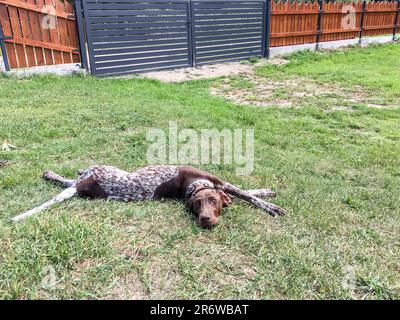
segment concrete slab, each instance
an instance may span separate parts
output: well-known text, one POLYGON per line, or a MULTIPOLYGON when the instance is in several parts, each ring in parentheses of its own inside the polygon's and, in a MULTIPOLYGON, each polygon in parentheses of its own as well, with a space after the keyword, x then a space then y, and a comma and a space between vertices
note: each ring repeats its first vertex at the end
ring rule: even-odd
POLYGON ((1 54, 0 55, 0 72, 5 72, 5 68, 3 58, 1 54))
MULTIPOLYGON (((310 44, 306 44, 287 46, 278 47, 274 47, 270 48, 270 57, 273 57, 285 55, 304 50, 316 50, 316 46, 315 42, 310 44)), ((343 47, 360 44, 358 38, 353 39, 349 39, 336 41, 324 42, 320 42, 320 49, 330 50, 337 49, 343 47)), ((366 46, 370 44, 377 43, 387 43, 393 41, 393 37, 391 36, 366 37, 362 38, 361 46, 366 46)))
POLYGON ((44 66, 28 68, 13 69, 6 74, 12 75, 18 77, 28 77, 34 75, 41 75, 52 74, 60 76, 65 76, 77 74, 86 74, 86 70, 80 68, 80 64, 70 63, 71 64, 66 64, 50 66, 44 66))

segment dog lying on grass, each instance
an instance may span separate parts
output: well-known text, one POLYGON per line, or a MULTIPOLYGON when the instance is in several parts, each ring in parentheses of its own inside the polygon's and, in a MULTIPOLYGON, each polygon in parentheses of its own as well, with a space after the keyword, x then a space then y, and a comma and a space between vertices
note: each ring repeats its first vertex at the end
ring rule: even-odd
POLYGON ((43 178, 47 180, 61 184, 66 189, 58 195, 49 201, 12 219, 14 221, 22 220, 55 204, 75 196, 79 196, 92 199, 101 198, 113 200, 128 201, 170 199, 183 199, 189 208, 194 213, 198 223, 202 227, 208 228, 217 224, 223 208, 231 204, 230 196, 239 198, 267 212, 273 216, 285 214, 285 210, 278 206, 261 200, 260 197, 275 197, 275 193, 268 189, 249 190, 245 191, 207 172, 188 166, 157 165, 144 167, 132 173, 127 172, 111 166, 94 165, 85 170, 78 170, 79 177, 75 180, 64 178, 50 171, 44 172, 43 178))

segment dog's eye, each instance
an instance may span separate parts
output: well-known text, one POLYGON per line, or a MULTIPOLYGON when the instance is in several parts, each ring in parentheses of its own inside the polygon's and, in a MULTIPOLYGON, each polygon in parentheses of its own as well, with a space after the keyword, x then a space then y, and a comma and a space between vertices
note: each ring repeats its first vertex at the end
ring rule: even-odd
POLYGON ((216 204, 216 200, 217 199, 213 198, 209 200, 211 201, 210 202, 215 205, 216 204))

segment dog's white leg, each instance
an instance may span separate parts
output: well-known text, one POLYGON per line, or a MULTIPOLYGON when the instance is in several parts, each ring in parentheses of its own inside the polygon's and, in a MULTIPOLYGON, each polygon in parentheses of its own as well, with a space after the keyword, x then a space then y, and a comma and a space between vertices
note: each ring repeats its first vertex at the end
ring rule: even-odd
POLYGON ((10 220, 15 221, 13 222, 18 221, 24 219, 44 210, 57 203, 59 203, 68 199, 76 195, 76 189, 75 187, 71 187, 66 189, 62 192, 50 200, 39 206, 15 217, 10 220))

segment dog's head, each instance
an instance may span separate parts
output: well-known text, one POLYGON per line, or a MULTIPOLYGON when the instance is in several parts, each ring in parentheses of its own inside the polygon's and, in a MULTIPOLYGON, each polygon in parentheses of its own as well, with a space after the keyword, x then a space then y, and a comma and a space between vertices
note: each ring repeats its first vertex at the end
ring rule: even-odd
POLYGON ((211 228, 217 224, 223 208, 231 204, 231 199, 223 191, 207 188, 202 187, 198 187, 195 191, 190 199, 189 198, 188 204, 191 210, 195 215, 198 223, 201 227, 206 228, 211 228))

